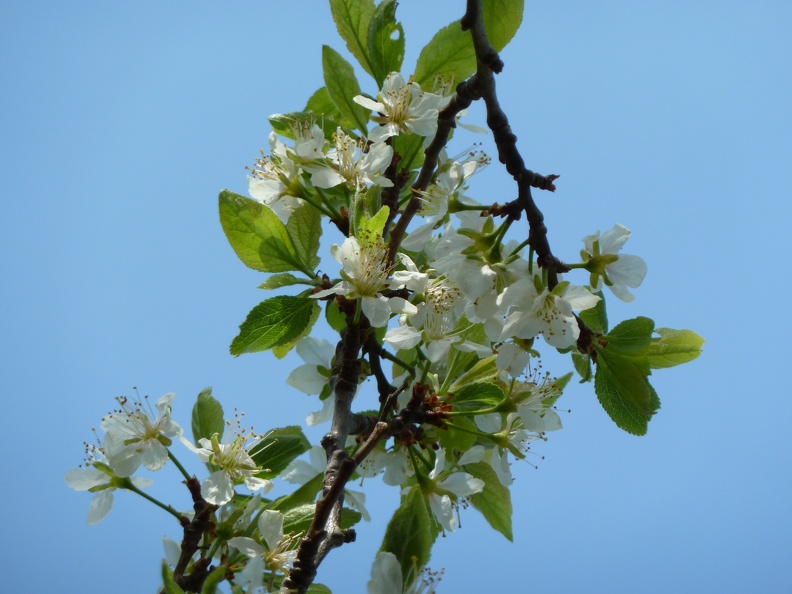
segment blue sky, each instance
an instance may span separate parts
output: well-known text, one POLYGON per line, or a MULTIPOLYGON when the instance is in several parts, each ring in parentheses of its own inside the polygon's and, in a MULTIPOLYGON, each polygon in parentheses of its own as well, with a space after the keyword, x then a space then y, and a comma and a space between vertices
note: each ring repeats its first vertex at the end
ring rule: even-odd
MULTIPOLYGON (((601 410, 590 386, 572 385, 562 400, 564 429, 534 449, 546 458, 515 468, 515 543, 507 542, 470 509, 463 512, 461 530, 439 541, 430 566, 447 568, 440 592, 771 592, 792 591, 789 422, 792 408, 786 373, 791 325, 778 299, 790 293, 790 170, 792 166, 792 6, 789 2, 615 1, 528 2, 522 30, 502 55, 507 67, 498 79, 499 93, 530 169, 562 175, 555 194, 537 193, 559 257, 574 260, 584 235, 620 222, 634 231, 627 251, 645 257, 650 271, 633 304, 609 302, 612 321, 648 314, 661 326, 695 329, 708 340, 700 360, 654 375, 663 406, 643 438, 620 432, 601 410)), ((298 357, 277 361, 268 353, 231 358, 227 347, 248 311, 266 296, 256 288, 263 278, 237 261, 218 225, 216 197, 222 187, 245 193, 245 170, 268 140, 267 114, 298 109, 321 84, 321 44, 346 52, 324 2, 48 2, 0 3, 0 175, 4 185, 0 260, 3 356, 0 362, 7 450, 0 463, 6 493, 3 588, 9 591, 153 592, 157 584, 162 534, 179 535, 170 517, 126 493, 118 493, 112 514, 97 526, 85 526, 88 495, 69 490, 62 475, 82 461, 82 444, 119 394, 176 392, 175 418, 187 427, 195 394, 210 384, 230 414, 237 406, 258 429, 300 422, 316 403, 283 384, 298 357)), ((373 522, 358 526, 358 542, 331 554, 318 577, 337 592, 364 592, 371 562, 398 494, 366 482, 373 522)), ((463 14, 462 0, 402 1, 398 11, 407 33, 406 75, 432 33, 463 14)), ((515 188, 496 162, 472 182, 470 196, 504 202, 515 188)), ((180 508, 189 504, 176 475, 165 471, 150 490, 180 508)), ((476 106, 467 121, 482 123, 482 109, 476 106)), ((376 94, 371 81, 360 76, 365 92, 376 94)), ((339 239, 328 232, 322 246, 339 239)))

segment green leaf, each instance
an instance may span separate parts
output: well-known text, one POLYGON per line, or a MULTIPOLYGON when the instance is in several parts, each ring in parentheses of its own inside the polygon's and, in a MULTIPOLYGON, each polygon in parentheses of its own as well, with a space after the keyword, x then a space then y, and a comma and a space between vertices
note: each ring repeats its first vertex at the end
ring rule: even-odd
POLYGON ((244 264, 258 271, 267 272, 302 271, 309 277, 313 277, 311 262, 301 260, 293 241, 286 228, 271 209, 255 200, 236 194, 224 189, 219 195, 219 205, 221 225, 231 246, 244 264))
POLYGON ((353 101, 353 97, 362 94, 352 66, 337 52, 324 44, 322 54, 322 60, 325 84, 332 101, 344 117, 355 123, 356 128, 365 134, 367 130, 369 111, 353 101))
POLYGON ((330 0, 331 13, 339 33, 346 43, 348 49, 366 71, 374 77, 374 73, 369 56, 369 43, 368 39, 370 22, 375 12, 374 0, 330 0))
POLYGON ((328 115, 306 112, 292 112, 284 114, 272 114, 268 119, 270 124, 275 132, 284 137, 292 139, 295 139, 294 128, 295 122, 300 122, 311 121, 320 127, 323 131, 325 139, 332 142, 339 123, 335 119, 328 115))
POLYGON ((659 407, 659 400, 644 375, 631 363, 629 358, 611 354, 606 358, 602 356, 605 351, 599 351, 595 380, 595 391, 602 406, 618 427, 634 435, 646 435, 649 420, 659 407))
POLYGON ((398 167, 400 173, 408 172, 419 167, 423 164, 425 155, 423 145, 424 138, 417 134, 401 134, 391 138, 392 145, 394 152, 401 157, 398 167))
POLYGON ((357 234, 357 238, 362 246, 375 244, 382 239, 384 227, 387 221, 390 210, 388 206, 382 206, 376 214, 370 218, 361 218, 358 224, 357 234))
POLYGON ((397 4, 396 0, 383 0, 377 7, 369 24, 368 39, 368 46, 374 78, 379 89, 381 88, 387 76, 392 72, 397 72, 401 70, 405 46, 404 31, 402 25, 396 21, 395 13, 397 4))
POLYGON ((464 408, 468 409, 472 408, 476 409, 487 408, 497 405, 505 399, 504 392, 497 386, 491 383, 483 382, 477 382, 465 386, 456 392, 450 401, 454 409, 464 408))
POLYGON ((386 529, 386 533, 380 550, 393 553, 399 561, 401 566, 403 579, 413 576, 425 566, 429 559, 432 546, 437 534, 437 530, 429 515, 427 504, 419 487, 414 486, 403 499, 400 506, 394 513, 386 529))
POLYGON ((211 572, 204 580, 201 590, 201 594, 215 594, 217 591, 217 586, 225 580, 226 575, 228 572, 228 567, 224 565, 220 565, 211 572))
POLYGON ((651 368, 667 368, 694 360, 700 355, 705 339, 691 330, 676 330, 668 328, 659 328, 655 331, 661 338, 653 338, 649 347, 647 355, 651 368))
MULTIPOLYGON (((421 51, 415 68, 414 81, 421 85, 422 89, 432 90, 436 76, 440 75, 446 82, 452 78, 458 83, 472 75, 476 69, 475 53, 469 31, 462 31, 460 21, 456 21, 439 31, 421 51)), ((501 51, 513 37, 521 24, 524 4, 523 0, 485 0, 482 4, 482 14, 489 41, 496 51, 501 51)))
POLYGON ((341 312, 340 308, 335 300, 327 301, 325 312, 326 320, 331 328, 337 332, 343 331, 346 327, 346 318, 345 314, 341 312))
POLYGON ((313 270, 319 265, 320 259, 317 254, 319 248, 322 231, 321 222, 321 214, 317 209, 306 203, 293 211, 289 218, 286 229, 291 239, 297 255, 300 261, 306 264, 309 269, 313 270))
POLYGON ((323 487, 323 474, 319 473, 289 495, 279 498, 272 503, 271 509, 283 512, 297 507, 301 505, 311 503, 316 500, 316 496, 323 487))
MULTIPOLYGON (((291 509, 283 513, 284 520, 283 529, 285 534, 291 533, 307 532, 314 518, 316 505, 312 503, 299 506, 291 509)), ((349 508, 343 508, 339 524, 342 529, 346 529, 351 527, 358 523, 362 518, 361 513, 349 508)))
POLYGON ((479 431, 473 420, 467 417, 461 416, 454 416, 453 419, 446 423, 445 428, 437 432, 438 440, 441 446, 448 451, 457 450, 464 453, 476 443, 477 437, 475 433, 479 431))
POLYGON ((321 309, 317 302, 316 307, 311 309, 310 317, 302 332, 288 342, 272 347, 272 352, 276 358, 281 359, 287 355, 296 345, 299 341, 310 333, 317 320, 318 320, 321 309))
POLYGON ((460 376, 454 380, 448 391, 454 394, 467 385, 479 382, 486 382, 496 378, 499 372, 495 362, 497 357, 496 354, 479 360, 469 369, 460 376))
POLYGON ((512 506, 509 488, 503 485, 495 472, 489 464, 482 462, 464 465, 465 470, 471 475, 484 481, 485 485, 482 491, 470 497, 471 504, 480 511, 491 527, 505 536, 509 541, 513 541, 512 526, 512 506))
POLYGON ((210 439, 215 433, 222 437, 225 427, 223 411, 221 404, 212 395, 212 387, 207 387, 199 393, 192 411, 192 432, 196 446, 201 438, 210 439))
POLYGON ((579 316, 586 326, 596 333, 603 334, 607 333, 608 329, 608 322, 605 299, 602 291, 593 293, 601 298, 594 307, 581 311, 579 316))
POLYGON ((296 277, 289 273, 278 273, 272 275, 265 281, 258 286, 259 289, 272 290, 297 284, 303 284, 313 286, 315 286, 316 283, 306 279, 296 277))
POLYGON ((277 428, 270 431, 255 449, 251 452, 251 456, 258 466, 265 468, 267 471, 258 475, 264 478, 273 478, 281 473, 289 464, 293 460, 311 448, 310 444, 299 426, 289 426, 281 428, 277 428))
POLYGON ((315 311, 318 307, 316 300, 302 297, 278 296, 266 300, 253 308, 245 320, 240 326, 240 334, 231 342, 230 353, 236 357, 242 354, 263 351, 279 345, 287 344, 299 336, 310 323, 316 319, 315 311))
POLYGON ((605 335, 608 350, 623 353, 645 354, 651 340, 652 333, 654 329, 654 321, 646 317, 637 317, 620 323, 605 335))
POLYGON ((309 99, 303 111, 317 115, 326 117, 342 126, 352 128, 354 127, 354 123, 344 119, 343 116, 331 99, 326 87, 323 86, 314 93, 309 99))
POLYGON ((168 566, 167 562, 164 559, 162 562, 161 571, 164 588, 164 592, 167 594, 184 594, 184 591, 176 583, 173 576, 173 573, 168 566))
POLYGON ((573 351, 571 354, 574 368, 581 377, 580 383, 584 383, 592 380, 592 373, 591 360, 590 356, 580 354, 579 352, 573 351))
POLYGON ((489 41, 496 51, 500 52, 512 40, 522 23, 524 8, 524 0, 484 0, 482 4, 482 14, 489 41))
POLYGON ((332 594, 330 588, 325 585, 317 583, 313 583, 306 589, 306 594, 332 594))

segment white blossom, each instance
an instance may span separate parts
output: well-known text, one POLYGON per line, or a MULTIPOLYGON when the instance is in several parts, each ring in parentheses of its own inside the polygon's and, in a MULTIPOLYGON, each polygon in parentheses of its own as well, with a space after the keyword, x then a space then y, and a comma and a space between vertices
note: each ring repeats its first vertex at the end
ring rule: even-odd
POLYGON ((168 460, 168 448, 172 442, 172 438, 181 438, 183 430, 171 417, 171 403, 175 397, 175 393, 168 393, 161 397, 155 404, 158 413, 156 419, 152 419, 151 411, 145 410, 143 403, 123 397, 116 398, 121 408, 102 418, 102 429, 111 436, 112 450, 104 449, 109 464, 118 477, 128 477, 135 473, 141 464, 148 469, 154 471, 159 470, 168 460))
POLYGON ((411 79, 406 83, 400 74, 393 72, 384 81, 382 90, 377 96, 378 102, 361 95, 354 97, 355 103, 383 115, 372 115, 371 119, 381 125, 370 131, 370 139, 376 143, 401 133, 413 133, 430 138, 434 136, 437 126, 438 110, 448 102, 449 98, 422 91, 420 86, 411 79))
POLYGON ((342 266, 341 275, 343 280, 332 288, 314 293, 312 297, 319 298, 334 294, 344 295, 351 299, 360 299, 363 311, 373 327, 382 327, 386 325, 391 313, 414 312, 416 307, 401 297, 385 297, 382 292, 395 286, 389 278, 392 269, 387 260, 387 247, 379 237, 361 244, 355 236, 346 238, 341 246, 333 245, 331 251, 334 258, 342 266))
POLYGON ((365 189, 369 183, 382 187, 393 187, 393 182, 384 176, 384 172, 390 164, 393 156, 393 150, 391 146, 384 143, 374 143, 365 151, 366 144, 363 139, 354 139, 345 134, 339 126, 335 134, 335 149, 331 150, 323 160, 305 166, 306 171, 311 172, 311 181, 314 186, 321 188, 331 188, 343 183, 352 190, 358 190, 365 189))
POLYGON ((218 468, 202 483, 201 490, 202 496, 207 502, 218 505, 223 505, 231 501, 235 493, 234 486, 243 483, 252 492, 261 490, 266 494, 273 486, 272 481, 256 477, 262 470, 251 457, 250 452, 260 445, 262 436, 253 435, 235 431, 228 431, 226 440, 221 444, 216 434, 211 439, 203 438, 199 440, 201 448, 193 448, 201 460, 218 468))
POLYGON ((482 491, 484 487, 484 481, 464 472, 449 472, 445 470, 445 450, 441 449, 436 452, 435 466, 428 476, 433 482, 433 489, 429 496, 429 505, 438 521, 445 530, 454 531, 457 524, 454 509, 458 498, 468 497, 482 491))
POLYGON ((592 273, 590 282, 592 290, 596 292, 601 290, 603 283, 620 299, 626 302, 634 301, 634 297, 627 287, 636 288, 641 284, 647 272, 647 266, 644 260, 638 256, 618 253, 631 235, 630 229, 616 223, 613 228, 600 236, 600 232, 587 236, 583 240, 586 249, 581 254, 586 264, 586 269, 592 273))

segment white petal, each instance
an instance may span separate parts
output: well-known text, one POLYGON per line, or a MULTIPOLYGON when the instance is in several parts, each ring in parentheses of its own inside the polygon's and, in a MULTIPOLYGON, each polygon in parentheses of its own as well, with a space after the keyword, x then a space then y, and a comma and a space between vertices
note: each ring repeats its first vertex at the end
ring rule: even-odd
POLYGON ((381 103, 373 101, 373 100, 362 95, 358 95, 353 98, 354 102, 360 105, 365 108, 382 113, 386 112, 385 106, 381 103))
POLYGON ((111 509, 113 504, 113 496, 112 489, 105 489, 95 494, 89 505, 87 516, 87 524, 95 524, 102 520, 107 515, 111 509))
POLYGON ((229 502, 233 497, 234 491, 232 482, 224 471, 220 470, 211 474, 203 483, 201 487, 201 492, 203 497, 207 502, 218 505, 222 505, 229 502))
POLYGON ((602 234, 600 241, 600 251, 604 254, 617 254, 624 244, 629 238, 631 234, 631 231, 625 227, 616 223, 612 229, 602 234))
POLYGON ((614 285, 626 285, 633 288, 637 288, 642 282, 647 272, 647 265, 643 259, 634 255, 625 254, 619 256, 617 261, 605 268, 609 279, 614 285))
POLYGON ((373 327, 382 327, 386 325, 391 314, 391 310, 388 298, 380 294, 374 297, 362 297, 362 309, 364 313, 373 327))
POLYGON ((168 564, 172 567, 175 567, 179 560, 181 553, 181 547, 179 543, 167 536, 163 536, 163 546, 168 564))
POLYGON ((390 329, 386 332, 383 340, 389 344, 397 350, 414 348, 421 340, 421 333, 413 327, 405 325, 390 329))
POLYGON ((445 530, 453 532, 455 530, 456 522, 451 501, 448 495, 439 496, 436 494, 431 494, 429 498, 430 506, 434 514, 445 530))
POLYGON ((284 535, 283 530, 283 516, 280 512, 273 510, 264 510, 260 516, 258 522, 259 530, 270 551, 272 551, 282 539, 284 535))
POLYGON ((395 555, 391 552, 381 551, 376 557, 371 570, 371 579, 367 585, 367 594, 402 594, 402 573, 400 565, 395 555))
POLYGON ((323 376, 319 373, 315 364, 303 364, 292 371, 286 381, 287 385, 291 386, 309 395, 317 395, 321 393, 323 388, 328 382, 329 378, 323 376))
POLYGON ((266 554, 266 550, 258 543, 249 537, 234 537, 228 540, 228 544, 236 548, 241 552, 251 558, 260 557, 266 554))
POLYGON ((480 492, 483 488, 485 483, 481 479, 475 478, 470 474, 461 472, 457 472, 450 475, 438 484, 439 488, 449 491, 459 497, 466 497, 480 492))
POLYGON ((474 445, 465 452, 459 460, 459 464, 462 465, 479 462, 483 459, 484 454, 485 450, 483 446, 479 445, 474 445))
POLYGON ((98 485, 109 483, 110 477, 104 473, 93 467, 81 468, 69 470, 65 476, 66 483, 72 488, 78 491, 87 490, 98 485))

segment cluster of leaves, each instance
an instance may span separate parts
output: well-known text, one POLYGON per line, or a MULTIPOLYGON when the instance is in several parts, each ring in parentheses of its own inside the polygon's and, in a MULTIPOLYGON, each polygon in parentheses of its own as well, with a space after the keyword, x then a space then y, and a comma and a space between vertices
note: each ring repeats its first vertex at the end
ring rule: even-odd
MULTIPOLYGON (((300 110, 271 116, 270 154, 264 154, 250 170, 248 197, 224 189, 219 198, 220 221, 231 246, 244 265, 269 275, 259 288, 287 292, 266 299, 251 310, 229 348, 234 356, 270 350, 279 359, 295 349, 305 362, 291 374, 287 383, 323 401, 323 410, 308 417, 309 425, 333 419, 321 448, 313 448, 297 425, 273 430, 259 437, 230 432, 218 401, 208 391, 200 394, 193 411, 193 441, 188 445, 206 464, 210 475, 200 484, 178 465, 191 488, 196 513, 192 519, 164 505, 181 521, 186 533, 178 555, 162 568, 166 592, 212 591, 227 578, 236 590, 328 591, 311 582, 328 551, 352 539, 351 527, 366 514, 362 496, 345 488, 356 477, 381 475, 387 484, 400 488, 401 500, 388 525, 369 585, 371 592, 434 590, 421 579, 437 535, 455 530, 460 506, 469 501, 497 532, 512 540, 511 461, 525 459, 531 442, 562 426, 553 407, 572 376, 529 373, 542 345, 568 354, 583 383, 590 381, 604 409, 621 429, 642 436, 661 402, 648 380, 652 370, 688 362, 699 355, 703 341, 695 332, 655 328, 652 320, 640 316, 609 328, 603 289, 627 301, 647 271, 642 259, 619 252, 630 233, 624 226, 585 238, 580 262, 567 264, 551 257, 540 214, 524 184, 513 203, 478 202, 466 195, 471 177, 490 160, 475 150, 454 159, 445 150, 470 101, 486 97, 488 109, 495 109, 493 65, 522 22, 523 0, 470 1, 465 17, 440 30, 421 52, 411 77, 401 76, 405 40, 394 0, 329 0, 333 18, 348 50, 380 91, 364 94, 351 63, 329 45, 322 48, 324 83, 300 110), (301 483, 293 493, 276 499, 237 493, 237 489, 266 492, 277 477, 301 483), (377 401, 353 412, 353 398, 368 377, 375 379, 377 401), (339 239, 328 251, 340 267, 339 278, 330 278, 320 249, 323 232, 339 239), (337 346, 313 337, 321 318, 339 337, 337 346), (586 270, 589 284, 573 285, 558 275, 586 270), (524 213, 530 226, 520 234, 513 225, 524 213), (312 469, 298 457, 307 453, 323 467, 312 469), (380 583, 398 574, 399 587, 380 583), (279 531, 269 523, 282 516, 279 531)), ((113 467, 120 451, 111 443, 90 463, 110 479, 93 487, 141 490, 113 467)), ((124 441, 137 452, 153 439, 168 447, 177 430, 124 441)), ((503 120, 499 113, 500 130, 492 129, 502 161, 507 163, 503 120)), ((552 190, 555 176, 531 176, 533 187, 552 190)))

